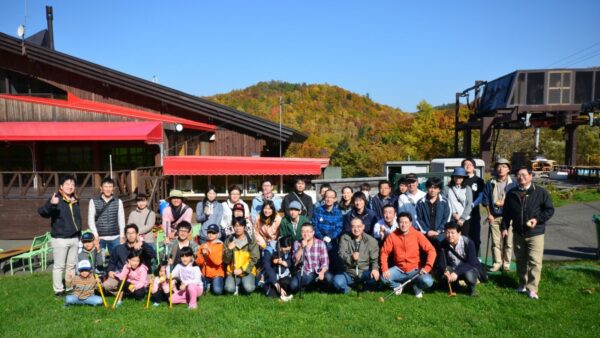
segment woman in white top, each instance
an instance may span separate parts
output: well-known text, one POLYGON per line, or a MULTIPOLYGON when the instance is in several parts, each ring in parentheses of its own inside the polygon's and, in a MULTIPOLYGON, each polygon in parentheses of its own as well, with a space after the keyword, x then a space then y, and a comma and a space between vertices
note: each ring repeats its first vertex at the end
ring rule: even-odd
POLYGON ((473 206, 472 189, 467 185, 463 185, 464 181, 468 176, 464 168, 460 167, 454 169, 450 182, 444 191, 444 195, 448 200, 451 212, 451 220, 457 223, 461 228, 461 233, 468 234, 470 230, 470 223, 471 213, 473 206))
POLYGON ((228 200, 222 203, 223 209, 223 213, 221 221, 221 228, 225 230, 225 237, 230 236, 233 232, 232 223, 234 206, 237 204, 242 204, 244 208, 244 213, 243 217, 246 218, 248 224, 250 224, 250 231, 249 235, 252 236, 252 224, 250 220, 250 210, 247 204, 241 198, 241 189, 238 185, 233 185, 228 188, 229 196, 228 200))

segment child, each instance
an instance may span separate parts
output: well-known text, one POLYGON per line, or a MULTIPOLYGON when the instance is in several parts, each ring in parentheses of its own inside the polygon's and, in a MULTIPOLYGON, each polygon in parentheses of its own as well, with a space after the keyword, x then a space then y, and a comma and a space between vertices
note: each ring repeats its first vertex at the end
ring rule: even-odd
MULTIPOLYGON (((169 277, 167 271, 168 268, 166 262, 164 262, 158 266, 156 270, 156 276, 152 284, 151 297, 154 306, 156 307, 160 305, 160 302, 169 302, 169 277)), ((174 284, 172 292, 175 293, 176 291, 174 284)))
POLYGON ((203 288, 200 269, 196 266, 193 266, 194 254, 190 247, 185 247, 180 250, 181 263, 175 267, 172 273, 174 278, 181 282, 177 292, 173 292, 172 299, 172 304, 184 303, 188 302, 188 308, 192 310, 197 308, 197 297, 201 296, 203 292, 203 288))
POLYGON ((94 291, 96 287, 96 280, 91 272, 92 266, 88 260, 83 260, 78 263, 77 267, 78 275, 74 277, 72 282, 73 292, 71 295, 67 295, 65 301, 65 307, 76 304, 85 305, 93 305, 91 306, 101 305, 103 302, 102 297, 94 295, 94 291))
POLYGON ((234 234, 227 239, 224 244, 223 258, 223 262, 227 267, 227 276, 225 280, 225 291, 232 294, 236 294, 240 285, 242 290, 248 294, 252 293, 255 289, 256 285, 255 281, 257 272, 256 265, 260 257, 259 248, 254 238, 245 231, 247 223, 246 218, 235 218, 232 222, 234 234))
POLYGON ((223 247, 223 242, 219 239, 220 233, 219 225, 211 224, 207 228, 207 233, 206 242, 198 247, 196 264, 201 267, 201 271, 204 278, 204 289, 208 291, 210 287, 214 295, 220 295, 223 293, 224 281, 224 271, 222 263, 223 247))
POLYGON ((147 277, 148 269, 145 265, 141 263, 141 251, 133 250, 128 254, 128 261, 120 273, 116 275, 117 279, 120 281, 126 280, 125 281, 120 298, 117 303, 117 306, 120 306, 123 296, 133 297, 137 300, 143 300, 146 295, 147 277))
POLYGON ((263 268, 266 279, 263 289, 266 296, 273 297, 277 297, 279 296, 282 301, 288 301, 293 298, 290 287, 291 279, 292 255, 291 253, 293 237, 286 236, 279 239, 277 246, 278 250, 276 251, 269 248, 264 251, 263 262, 263 268))
POLYGON ((104 257, 103 252, 96 249, 94 241, 95 239, 94 234, 90 232, 87 232, 82 235, 81 239, 82 245, 78 252, 78 262, 85 260, 89 261, 95 273, 99 275, 104 275, 104 257))
POLYGON ((191 248, 194 253, 197 249, 197 243, 190 239, 192 232, 192 226, 189 222, 183 221, 177 225, 177 235, 176 240, 169 243, 169 254, 171 258, 171 264, 174 266, 181 263, 180 256, 180 252, 182 248, 187 247, 191 248))

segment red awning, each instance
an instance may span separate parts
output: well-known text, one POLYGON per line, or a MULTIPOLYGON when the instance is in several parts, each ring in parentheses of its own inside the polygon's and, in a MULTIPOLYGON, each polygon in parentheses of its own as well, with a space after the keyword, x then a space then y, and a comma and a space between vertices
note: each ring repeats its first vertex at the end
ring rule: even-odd
POLYGON ((163 122, 176 124, 180 124, 185 128, 187 128, 204 131, 216 131, 216 126, 187 119, 177 117, 170 115, 161 114, 105 103, 81 99, 70 93, 69 92, 67 100, 52 99, 29 96, 0 94, 0 98, 38 104, 47 105, 77 110, 86 111, 138 119, 163 122))
POLYGON ((321 169, 328 166, 329 160, 320 158, 283 158, 261 157, 234 157, 212 156, 168 156, 163 159, 163 171, 165 175, 277 175, 321 175, 321 169))
POLYGON ((144 141, 147 143, 162 143, 163 139, 163 131, 161 122, 2 122, 0 125, 0 141, 144 141))

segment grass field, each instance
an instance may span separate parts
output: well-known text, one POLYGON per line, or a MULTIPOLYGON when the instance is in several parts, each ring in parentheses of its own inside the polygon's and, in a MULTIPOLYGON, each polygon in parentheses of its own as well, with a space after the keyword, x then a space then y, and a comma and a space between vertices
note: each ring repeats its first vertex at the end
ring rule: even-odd
POLYGON ((552 185, 547 186, 549 191, 555 208, 561 207, 569 204, 587 202, 600 201, 600 190, 596 188, 581 189, 577 190, 573 190, 559 191, 552 185))
POLYGON ((298 299, 285 303, 267 298, 257 293, 250 296, 204 296, 199 299, 199 309, 190 312, 184 304, 170 310, 164 306, 144 310, 141 302, 127 300, 116 310, 78 306, 63 308, 64 299, 53 297, 50 273, 0 278, 0 336, 5 337, 71 337, 80 336, 113 337, 117 336, 138 337, 158 337, 165 334, 176 337, 190 336, 231 337, 237 336, 266 337, 291 336, 387 336, 449 336, 598 337, 600 330, 600 263, 589 261, 559 263, 549 261, 544 267, 539 300, 535 301, 515 292, 516 278, 514 273, 491 276, 491 281, 479 286, 480 297, 473 298, 462 294, 449 299, 445 290, 426 292, 423 300, 416 299, 409 288, 405 294, 390 297, 384 304, 377 300, 385 293, 361 293, 360 297, 353 295, 306 294, 303 300, 298 299))

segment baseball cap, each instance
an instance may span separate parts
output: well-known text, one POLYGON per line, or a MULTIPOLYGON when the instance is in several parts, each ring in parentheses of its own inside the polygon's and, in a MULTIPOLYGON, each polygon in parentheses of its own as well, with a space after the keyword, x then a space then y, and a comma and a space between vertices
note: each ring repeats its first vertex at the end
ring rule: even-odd
POLYGON ((79 262, 77 266, 78 271, 90 271, 91 269, 91 265, 89 260, 83 260, 79 262))
POLYGON ((220 233, 220 229, 218 225, 214 224, 209 224, 207 228, 207 233, 220 233))
POLYGON ((94 241, 95 237, 93 233, 89 232, 85 232, 87 233, 82 234, 81 241, 84 242, 89 242, 94 241))
POLYGON ((301 204, 297 201, 292 201, 289 206, 289 209, 302 210, 301 204))
POLYGON ((407 183, 417 182, 418 180, 418 179, 417 175, 413 173, 408 173, 410 174, 407 174, 405 178, 406 178, 407 183))
POLYGON ((245 211, 244 206, 244 205, 240 203, 236 203, 233 207, 232 211, 233 210, 234 211, 238 210, 245 211))

